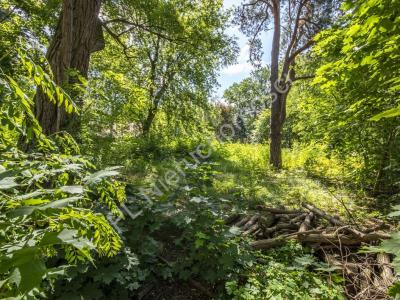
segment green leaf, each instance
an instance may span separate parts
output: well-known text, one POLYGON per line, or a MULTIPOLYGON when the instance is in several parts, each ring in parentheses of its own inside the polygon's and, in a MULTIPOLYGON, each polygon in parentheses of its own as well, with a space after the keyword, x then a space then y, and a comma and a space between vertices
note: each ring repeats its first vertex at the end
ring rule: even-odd
POLYGON ((400 106, 383 112, 379 114, 374 116, 375 117, 370 118, 371 121, 378 121, 382 119, 383 118, 391 118, 396 117, 400 115, 400 106))
POLYGON ((41 281, 46 272, 46 268, 42 260, 35 259, 31 259, 25 264, 21 265, 14 269, 9 278, 9 281, 16 284, 20 292, 25 293, 29 292, 34 288, 40 288, 41 281))
POLYGON ((400 295, 400 282, 395 282, 397 283, 393 283, 395 284, 389 288, 388 293, 392 297, 397 299, 396 296, 400 295))
POLYGON ((105 178, 114 176, 119 175, 119 172, 115 170, 122 168, 118 166, 114 167, 111 167, 94 173, 84 178, 84 181, 89 185, 95 184, 100 182, 105 178))
POLYGON ((16 199, 17 200, 24 200, 47 194, 51 194, 54 193, 54 190, 48 189, 45 189, 41 190, 37 190, 27 194, 17 196, 16 199))
POLYGON ((47 204, 39 206, 25 206, 17 208, 7 213, 7 216, 12 217, 17 217, 31 214, 36 210, 45 210, 49 208, 61 208, 65 207, 74 202, 82 198, 83 197, 77 196, 73 197, 71 197, 53 201, 47 204))
POLYGON ((0 180, 0 190, 5 190, 13 188, 18 186, 20 184, 16 183, 16 182, 14 177, 6 177, 0 180))
POLYGON ((75 186, 64 186, 60 188, 61 191, 70 194, 83 194, 84 190, 83 186, 77 185, 73 185, 75 186))

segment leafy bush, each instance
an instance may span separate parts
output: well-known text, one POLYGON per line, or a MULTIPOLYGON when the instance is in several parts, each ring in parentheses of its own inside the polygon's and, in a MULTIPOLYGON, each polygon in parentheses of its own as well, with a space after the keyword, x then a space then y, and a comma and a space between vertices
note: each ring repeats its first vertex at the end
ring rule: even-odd
POLYGON ((340 286, 341 278, 333 274, 328 278, 326 271, 333 271, 324 264, 317 263, 312 255, 304 249, 299 244, 289 243, 287 245, 276 250, 269 251, 266 255, 259 254, 258 263, 246 272, 246 276, 241 281, 227 281, 226 286, 228 294, 234 299, 252 300, 259 299, 341 299, 345 299, 342 295, 340 286))
POLYGON ((0 297, 18 297, 18 299, 33 299, 39 295, 44 296, 42 280, 51 284, 56 277, 67 275, 66 270, 81 262, 94 262, 94 254, 107 257, 115 256, 121 248, 121 238, 111 226, 103 213, 107 207, 115 214, 119 214, 118 204, 125 201, 124 186, 113 178, 119 173, 113 168, 95 172, 95 167, 81 155, 60 154, 61 150, 57 146, 53 152, 25 154, 17 150, 4 151, 0 152, 0 197, 1 201, 0 232, 0 276, 1 280, 0 297))
POLYGON ((283 153, 285 163, 285 167, 292 170, 297 169, 303 169, 310 175, 326 179, 332 181, 339 181, 343 182, 347 180, 354 179, 357 175, 357 171, 363 167, 363 164, 357 156, 347 156, 346 159, 342 159, 335 153, 331 151, 325 145, 314 143, 308 145, 304 144, 294 144, 291 149, 285 149, 283 153))

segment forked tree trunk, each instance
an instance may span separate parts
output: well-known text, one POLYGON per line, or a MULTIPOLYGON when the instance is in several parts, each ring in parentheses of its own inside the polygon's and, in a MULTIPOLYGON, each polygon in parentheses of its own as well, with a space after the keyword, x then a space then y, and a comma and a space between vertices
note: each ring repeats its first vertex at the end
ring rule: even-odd
MULTIPOLYGON (((101 0, 64 0, 60 17, 55 34, 48 49, 46 56, 54 76, 55 83, 66 88, 67 84, 77 83, 77 78, 68 74, 71 69, 78 71, 82 77, 87 78, 90 58, 91 53, 100 50, 104 48, 104 41, 102 33, 101 23, 98 17, 100 10, 101 0)), ((39 89, 35 97, 35 113, 44 133, 48 135, 64 130, 74 134, 78 133, 80 125, 77 117, 72 115, 68 115, 62 105, 58 106, 50 102, 48 96, 39 89)), ((78 93, 72 92, 72 99, 80 106, 80 102, 78 93)))

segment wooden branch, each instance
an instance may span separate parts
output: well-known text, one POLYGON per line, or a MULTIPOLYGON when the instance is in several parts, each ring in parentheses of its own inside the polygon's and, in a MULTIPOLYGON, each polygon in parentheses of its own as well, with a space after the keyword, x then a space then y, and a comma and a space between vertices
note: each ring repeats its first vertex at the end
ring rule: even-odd
POLYGON ((243 226, 243 225, 249 221, 251 217, 249 216, 247 216, 245 217, 236 223, 235 224, 234 226, 239 227, 243 226))
POLYGON ((306 217, 302 224, 300 226, 299 230, 299 234, 301 234, 306 231, 311 227, 311 222, 314 216, 313 212, 310 212, 306 217))
POLYGON ((301 47, 294 52, 289 58, 289 64, 291 64, 297 56, 303 52, 304 51, 308 49, 314 44, 315 44, 315 41, 311 39, 301 47))
POLYGON ((358 237, 342 234, 338 234, 335 232, 327 233, 320 230, 310 230, 308 231, 303 231, 299 234, 298 232, 292 234, 282 235, 274 238, 268 239, 259 240, 252 243, 251 244, 252 247, 257 250, 263 249, 264 250, 283 245, 287 241, 293 239, 297 239, 303 243, 320 244, 330 244, 338 246, 336 247, 361 245, 363 243, 367 243, 384 239, 390 238, 389 234, 378 232, 366 234, 362 237, 358 237))
POLYGON ((128 47, 123 43, 118 35, 119 34, 114 33, 106 24, 102 24, 102 26, 106 31, 117 43, 118 44, 122 47, 125 55, 128 59, 131 59, 135 57, 129 56, 128 51, 129 47, 128 47))
POLYGON ((379 268, 381 271, 380 275, 383 285, 383 287, 385 290, 395 282, 395 278, 390 263, 390 258, 388 254, 384 253, 378 253, 377 256, 377 261, 380 265, 379 268))
POLYGON ((225 219, 225 223, 226 225, 230 225, 237 221, 238 221, 238 219, 242 216, 239 214, 233 214, 235 215, 231 215, 225 219))
POLYGON ((343 226, 346 224, 339 219, 335 217, 329 215, 324 212, 318 208, 315 207, 307 203, 302 203, 302 206, 306 208, 314 213, 319 216, 327 220, 333 225, 339 226, 343 226))
MULTIPOLYGON (((169 37, 169 36, 162 33, 153 29, 148 26, 147 25, 134 22, 121 18, 115 18, 117 19, 107 20, 101 22, 103 27, 109 25, 107 24, 116 23, 122 23, 128 25, 132 26, 131 27, 123 31, 123 35, 131 31, 138 29, 140 29, 149 33, 155 35, 171 42, 182 42, 190 44, 187 40, 183 39, 169 37)), ((166 29, 159 27, 154 27, 157 29, 161 31, 166 29)))
POLYGON ((255 214, 257 215, 252 216, 249 221, 245 223, 242 229, 244 231, 246 231, 248 229, 258 221, 259 217, 259 215, 255 214))
POLYGON ((308 75, 304 75, 296 77, 295 77, 290 81, 294 82, 300 80, 311 79, 315 78, 315 74, 312 74, 308 75))
POLYGON ((299 21, 303 7, 304 4, 302 0, 301 3, 299 5, 296 16, 294 28, 292 33, 288 47, 286 51, 285 58, 285 62, 290 62, 290 53, 291 53, 294 46, 299 37, 298 38, 299 21))
POLYGON ((259 224, 255 223, 257 224, 255 224, 250 227, 245 231, 244 231, 242 235, 245 236, 247 236, 257 232, 260 229, 259 224))
POLYGON ((305 211, 299 210, 288 210, 284 208, 277 208, 269 207, 257 206, 257 209, 264 211, 267 211, 274 214, 299 214, 304 212, 305 211))
POLYGON ((279 246, 283 245, 284 243, 290 239, 296 238, 295 237, 295 235, 284 235, 283 236, 275 237, 277 238, 259 240, 251 243, 252 248, 256 250, 266 250, 279 246))
POLYGON ((264 234, 267 235, 278 231, 284 229, 295 229, 298 227, 294 224, 290 223, 279 223, 272 227, 270 227, 264 230, 264 234))

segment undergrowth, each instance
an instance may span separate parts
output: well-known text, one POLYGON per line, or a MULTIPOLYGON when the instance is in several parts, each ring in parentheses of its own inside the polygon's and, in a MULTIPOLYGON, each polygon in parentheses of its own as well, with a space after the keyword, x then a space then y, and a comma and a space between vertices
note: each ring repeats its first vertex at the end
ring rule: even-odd
POLYGON ((83 271, 75 270, 70 281, 59 281, 55 289, 56 299, 73 299, 85 294, 84 299, 128 299, 150 285, 157 287, 157 283, 166 282, 179 286, 192 280, 198 281, 213 293, 215 299, 343 299, 341 289, 341 277, 332 269, 317 261, 310 250, 302 248, 299 244, 290 243, 276 250, 261 253, 250 249, 248 240, 240 235, 236 228, 226 226, 223 220, 234 213, 257 209, 257 205, 283 205, 297 208, 302 201, 308 201, 344 218, 359 219, 379 213, 364 210, 357 202, 361 194, 350 193, 344 184, 338 180, 343 165, 335 158, 320 155, 321 149, 296 153, 297 149, 283 153, 287 158, 302 157, 303 167, 289 162, 284 170, 278 173, 271 170, 266 162, 268 158, 267 147, 262 145, 211 144, 212 150, 206 158, 196 161, 193 157, 176 155, 168 159, 146 159, 140 156, 135 160, 130 160, 126 168, 128 200, 126 206, 131 216, 114 223, 123 237, 124 251, 118 257, 101 260, 96 267, 86 266, 83 271), (172 184, 164 179, 172 169, 179 175, 172 184), (328 166, 332 171, 328 180, 318 180, 328 166))

